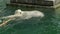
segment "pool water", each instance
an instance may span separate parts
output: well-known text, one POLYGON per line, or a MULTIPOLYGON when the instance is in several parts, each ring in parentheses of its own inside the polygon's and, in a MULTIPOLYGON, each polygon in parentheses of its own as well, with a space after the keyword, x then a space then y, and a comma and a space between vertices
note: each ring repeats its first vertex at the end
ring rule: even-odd
POLYGON ((1 6, 2 6, 4 7, 0 7, 0 17, 6 16, 14 14, 15 10, 20 9, 24 11, 27 10, 31 11, 29 10, 38 10, 44 13, 45 16, 42 18, 33 18, 26 20, 17 20, 9 21, 8 24, 7 24, 2 27, 0 27, 0 34, 60 34, 60 8, 55 8, 57 9, 51 8, 43 8, 39 7, 35 8, 35 7, 21 6, 6 6, 5 4, 5 7, 3 3, 2 5, 0 5, 1 6))

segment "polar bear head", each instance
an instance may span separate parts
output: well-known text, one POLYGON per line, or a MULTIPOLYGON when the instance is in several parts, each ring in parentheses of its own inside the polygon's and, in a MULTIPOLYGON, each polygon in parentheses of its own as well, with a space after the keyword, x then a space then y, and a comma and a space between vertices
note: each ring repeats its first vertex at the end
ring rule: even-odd
POLYGON ((15 11, 15 14, 22 14, 24 12, 19 9, 15 11))

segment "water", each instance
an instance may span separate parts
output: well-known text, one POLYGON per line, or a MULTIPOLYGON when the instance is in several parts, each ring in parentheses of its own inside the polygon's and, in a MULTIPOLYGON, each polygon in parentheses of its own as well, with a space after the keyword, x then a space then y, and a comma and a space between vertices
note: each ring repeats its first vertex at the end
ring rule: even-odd
POLYGON ((25 11, 25 10, 39 10, 39 11, 42 11, 45 15, 43 18, 32 18, 32 19, 28 19, 28 20, 14 20, 14 21, 7 22, 9 23, 2 27, 0 27, 0 34, 60 34, 60 8, 56 8, 55 10, 54 8, 39 8, 39 7, 35 8, 34 7, 27 7, 28 6, 24 7, 24 6, 7 6, 4 3, 1 5, 0 6, 3 6, 3 7, 0 8, 0 17, 2 17, 2 16, 8 16, 8 15, 11 15, 14 14, 14 13, 16 9, 21 9, 22 10, 25 11), (4 6, 5 5, 5 6, 4 6))

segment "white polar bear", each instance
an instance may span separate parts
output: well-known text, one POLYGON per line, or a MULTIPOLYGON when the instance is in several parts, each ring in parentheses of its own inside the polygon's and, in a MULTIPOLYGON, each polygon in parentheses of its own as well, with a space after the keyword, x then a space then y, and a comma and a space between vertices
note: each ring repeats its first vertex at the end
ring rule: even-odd
POLYGON ((44 14, 41 12, 36 10, 30 11, 22 11, 19 9, 17 10, 16 10, 14 15, 10 15, 2 18, 16 18, 25 19, 29 19, 33 17, 44 17, 44 14))
POLYGON ((22 20, 27 19, 29 19, 33 17, 44 17, 44 14, 42 12, 34 10, 35 11, 22 11, 19 9, 17 10, 16 10, 14 15, 12 15, 6 16, 1 18, 4 19, 10 18, 6 21, 4 21, 0 20, 0 22, 4 22, 1 24, 0 25, 1 26, 2 26, 8 23, 9 21, 17 19, 17 20, 21 20, 22 18, 22 20))

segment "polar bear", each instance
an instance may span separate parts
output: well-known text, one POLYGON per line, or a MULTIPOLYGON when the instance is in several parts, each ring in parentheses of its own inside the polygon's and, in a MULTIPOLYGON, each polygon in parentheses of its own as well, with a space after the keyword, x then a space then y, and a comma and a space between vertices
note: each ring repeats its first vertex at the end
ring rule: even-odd
POLYGON ((17 10, 16 10, 14 15, 10 15, 2 18, 16 18, 25 19, 29 19, 33 17, 44 17, 44 13, 41 12, 36 10, 30 11, 23 11, 19 9, 17 10))
POLYGON ((44 17, 44 14, 41 12, 36 10, 30 11, 23 11, 19 9, 17 10, 16 10, 14 15, 19 15, 21 19, 21 17, 24 19, 29 19, 33 17, 44 17))
POLYGON ((4 21, 0 20, 0 22, 4 22, 1 24, 0 25, 1 26, 2 26, 8 23, 9 21, 14 20, 18 18, 18 20, 19 20, 23 19, 21 20, 28 19, 29 19, 33 17, 44 17, 44 13, 41 12, 36 10, 30 11, 23 11, 19 9, 18 10, 17 9, 13 15, 11 15, 3 17, 1 18, 4 19, 10 18, 6 21, 4 21))

